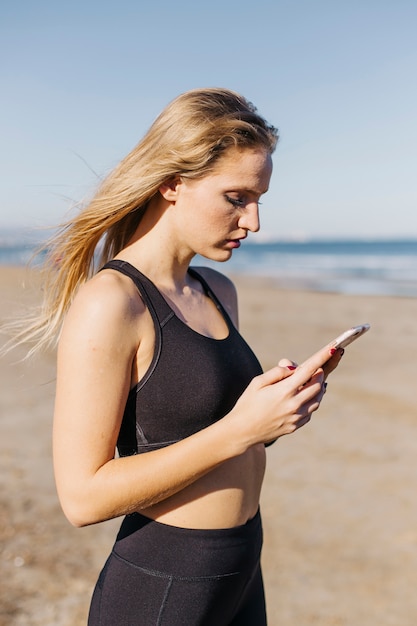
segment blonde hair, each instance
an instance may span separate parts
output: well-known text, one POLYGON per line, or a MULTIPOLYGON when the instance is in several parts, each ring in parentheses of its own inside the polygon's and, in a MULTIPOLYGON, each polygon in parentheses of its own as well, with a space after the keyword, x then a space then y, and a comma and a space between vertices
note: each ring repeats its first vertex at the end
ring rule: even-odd
POLYGON ((14 323, 15 344, 30 340, 35 344, 29 354, 40 348, 46 348, 56 342, 64 317, 79 286, 89 278, 100 267, 122 250, 134 233, 150 199, 155 195, 162 184, 176 176, 199 178, 210 172, 220 157, 231 147, 243 148, 262 147, 272 154, 278 139, 277 130, 266 122, 257 112, 256 108, 242 96, 229 90, 218 88, 191 90, 177 97, 162 111, 138 145, 129 153, 101 184, 92 200, 79 214, 62 225, 57 234, 46 244, 47 256, 43 269, 44 288, 42 305, 35 315, 14 323))

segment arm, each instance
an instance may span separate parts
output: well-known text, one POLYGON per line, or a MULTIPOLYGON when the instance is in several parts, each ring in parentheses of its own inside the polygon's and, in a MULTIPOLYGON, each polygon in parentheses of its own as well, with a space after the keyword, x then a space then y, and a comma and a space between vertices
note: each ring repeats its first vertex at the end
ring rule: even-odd
POLYGON ((134 286, 131 293, 126 293, 126 286, 131 284, 123 277, 103 273, 92 280, 78 294, 67 317, 59 344, 53 444, 55 473, 58 492, 65 513, 74 525, 81 526, 121 515, 152 504, 173 495, 221 463, 240 452, 234 445, 231 431, 223 434, 218 429, 210 430, 162 450, 127 458, 114 458, 115 448, 128 392, 131 386, 132 370, 138 348, 149 330, 153 331, 153 323, 147 324, 149 315, 134 286), (222 437, 230 441, 229 447, 220 441, 222 437))

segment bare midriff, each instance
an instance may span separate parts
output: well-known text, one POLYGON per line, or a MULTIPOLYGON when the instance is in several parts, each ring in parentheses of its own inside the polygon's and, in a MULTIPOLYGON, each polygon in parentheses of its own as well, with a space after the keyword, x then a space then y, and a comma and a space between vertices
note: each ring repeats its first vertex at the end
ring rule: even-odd
POLYGON ((180 492, 150 507, 138 511, 143 515, 162 523, 179 527, 201 529, 211 529, 230 528, 242 525, 255 516, 258 509, 261 489, 265 468, 265 448, 262 443, 254 446, 241 455, 224 463, 187 487, 180 492))

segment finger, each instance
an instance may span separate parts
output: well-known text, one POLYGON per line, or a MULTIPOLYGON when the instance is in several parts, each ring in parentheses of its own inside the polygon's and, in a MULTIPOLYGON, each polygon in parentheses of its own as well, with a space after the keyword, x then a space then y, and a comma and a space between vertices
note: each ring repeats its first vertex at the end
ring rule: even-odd
POLYGON ((337 367, 344 353, 344 349, 343 348, 339 348, 333 356, 324 364, 323 368, 325 376, 325 380, 331 372, 337 367))
POLYGON ((293 375, 293 381, 301 386, 306 384, 318 370, 322 368, 335 354, 335 350, 331 343, 315 353, 300 365, 299 365, 293 375))
POLYGON ((295 368, 299 365, 297 363, 288 359, 284 358, 280 360, 278 364, 281 367, 286 367, 295 368))
POLYGON ((320 388, 316 396, 313 397, 307 409, 309 412, 313 412, 317 410, 320 406, 324 396, 326 392, 327 384, 324 380, 324 378, 323 378, 321 383, 320 388))
POLYGON ((311 421, 311 414, 307 414, 299 419, 295 424, 295 428, 298 429, 302 427, 311 421))
POLYGON ((319 368, 312 376, 309 381, 304 385, 307 386, 315 384, 317 384, 316 383, 320 385, 320 389, 322 387, 324 380, 324 372, 323 368, 319 368))
POLYGON ((312 413, 313 413, 319 409, 323 395, 321 390, 318 395, 315 396, 300 407, 299 414, 302 417, 308 416, 311 418, 312 413))
MULTIPOLYGON (((311 378, 305 383, 301 387, 297 387, 294 395, 296 395, 297 399, 301 406, 305 406, 310 403, 317 400, 321 400, 321 395, 323 391, 324 375, 323 371, 321 368, 316 372, 315 372, 311 378)), ((292 376, 291 383, 294 383, 295 379, 295 375, 292 376)))
POLYGON ((258 376, 256 379, 261 387, 271 385, 280 381, 292 375, 294 370, 290 369, 287 367, 276 366, 258 376))

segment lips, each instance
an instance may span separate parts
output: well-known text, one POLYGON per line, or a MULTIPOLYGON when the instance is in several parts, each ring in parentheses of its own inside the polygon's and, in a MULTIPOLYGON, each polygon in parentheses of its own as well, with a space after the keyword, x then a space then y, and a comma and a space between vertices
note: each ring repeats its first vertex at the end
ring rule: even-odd
POLYGON ((227 242, 228 246, 235 249, 240 247, 241 243, 241 240, 239 239, 234 239, 232 240, 228 240, 227 242))

